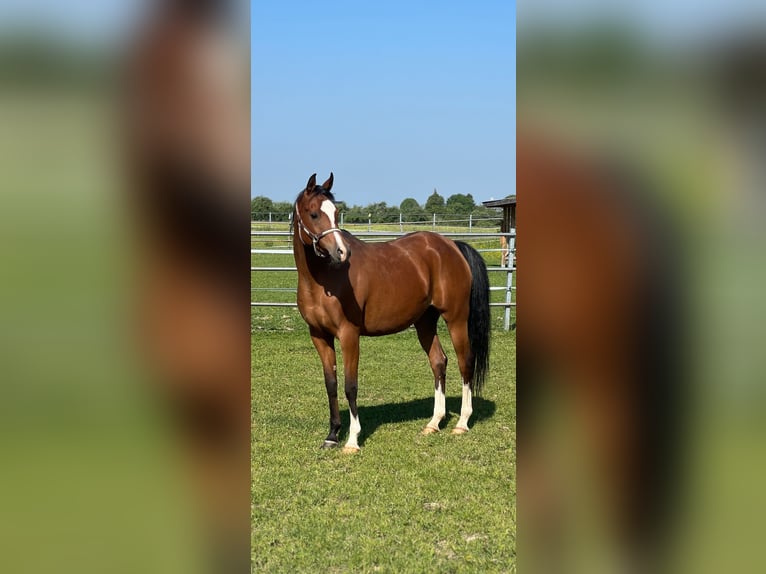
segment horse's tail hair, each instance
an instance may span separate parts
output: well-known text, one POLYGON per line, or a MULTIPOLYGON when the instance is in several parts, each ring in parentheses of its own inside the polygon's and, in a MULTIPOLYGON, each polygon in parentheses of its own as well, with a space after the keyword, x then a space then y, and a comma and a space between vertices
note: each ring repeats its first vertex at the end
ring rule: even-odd
POLYGON ((489 366, 490 337, 491 323, 489 300, 489 280, 486 265, 481 255, 472 246, 460 241, 455 241, 456 245, 467 262, 470 268, 472 278, 469 307, 468 332, 473 361, 473 376, 470 382, 472 392, 480 395, 489 366))

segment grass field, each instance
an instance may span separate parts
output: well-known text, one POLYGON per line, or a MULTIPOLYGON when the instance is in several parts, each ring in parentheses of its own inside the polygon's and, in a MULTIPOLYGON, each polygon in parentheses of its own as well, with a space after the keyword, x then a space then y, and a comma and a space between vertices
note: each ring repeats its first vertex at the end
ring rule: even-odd
MULTIPOLYGON (((358 404, 362 429, 359 455, 318 449, 327 433, 329 414, 320 361, 296 308, 255 308, 252 312, 252 367, 253 389, 252 450, 252 549, 253 571, 306 572, 514 572, 516 528, 515 439, 515 331, 493 330, 490 374, 482 396, 475 399, 470 433, 458 437, 450 434, 460 411, 460 389, 457 362, 443 322, 439 333, 448 356, 447 415, 441 434, 420 436, 434 409, 431 369, 412 329, 386 337, 361 339, 358 404)), ((296 284, 294 273, 254 273, 253 287, 296 284)), ((291 265, 292 256, 258 256, 257 265, 291 265)), ((344 436, 348 428, 348 409, 341 390, 341 414, 344 436)), ((294 292, 268 293, 271 300, 295 301, 294 292)), ((500 326, 501 309, 495 309, 494 326, 500 326)), ((342 357, 338 352, 338 370, 342 371, 342 357)))

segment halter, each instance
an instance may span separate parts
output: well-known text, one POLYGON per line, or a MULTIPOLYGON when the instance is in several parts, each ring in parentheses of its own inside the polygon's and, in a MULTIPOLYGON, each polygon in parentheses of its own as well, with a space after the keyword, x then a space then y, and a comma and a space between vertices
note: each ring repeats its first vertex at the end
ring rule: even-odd
POLYGON ((299 238, 302 244, 306 245, 300 237, 300 232, 302 231, 306 233, 312 241, 314 251, 317 256, 323 258, 328 256, 319 250, 318 243, 322 238, 331 233, 338 232, 342 232, 342 230, 336 227, 330 228, 318 234, 313 233, 304 225, 297 205, 296 206, 295 212, 297 216, 299 232, 299 238))

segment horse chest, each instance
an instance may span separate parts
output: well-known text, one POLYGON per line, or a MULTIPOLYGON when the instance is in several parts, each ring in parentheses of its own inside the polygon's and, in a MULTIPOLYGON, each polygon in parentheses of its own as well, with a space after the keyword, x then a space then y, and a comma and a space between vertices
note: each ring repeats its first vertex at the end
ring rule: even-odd
POLYGON ((297 301, 299 310, 304 319, 310 326, 333 333, 347 320, 347 314, 353 314, 353 308, 360 309, 357 305, 349 305, 341 302, 342 290, 333 286, 323 287, 318 285, 299 287, 297 301), (350 307, 351 313, 347 313, 350 307))

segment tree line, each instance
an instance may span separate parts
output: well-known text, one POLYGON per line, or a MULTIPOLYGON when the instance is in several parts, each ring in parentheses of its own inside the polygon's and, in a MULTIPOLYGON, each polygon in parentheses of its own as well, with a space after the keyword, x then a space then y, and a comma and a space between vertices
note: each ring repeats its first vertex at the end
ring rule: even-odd
MULTIPOLYGON (((397 206, 381 202, 371 203, 364 206, 354 205, 350 206, 344 201, 335 202, 338 212, 343 214, 344 223, 367 223, 369 219, 377 223, 399 223, 400 217, 407 222, 429 222, 435 213, 441 219, 455 218, 466 219, 470 216, 477 220, 477 225, 482 219, 489 218, 497 219, 499 210, 487 208, 482 205, 477 205, 471 194, 453 194, 446 199, 435 190, 422 205, 415 198, 406 198, 397 206)), ((294 205, 289 202, 275 202, 264 196, 257 196, 251 199, 251 219, 255 221, 268 220, 270 215, 272 221, 288 221, 294 205)), ((487 225, 496 226, 497 221, 489 221, 487 225)))

